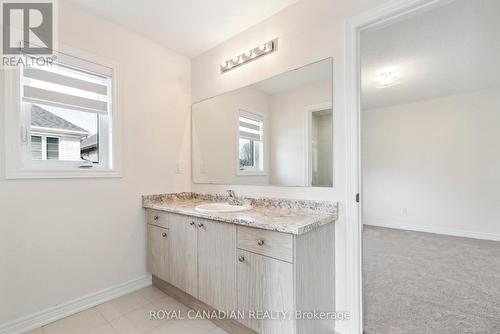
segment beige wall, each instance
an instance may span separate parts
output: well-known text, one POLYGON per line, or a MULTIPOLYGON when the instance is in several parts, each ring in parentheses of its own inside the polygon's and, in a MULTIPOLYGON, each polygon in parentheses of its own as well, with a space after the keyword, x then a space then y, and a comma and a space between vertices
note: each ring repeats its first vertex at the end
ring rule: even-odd
MULTIPOLYGON (((242 194, 262 196, 272 196, 294 198, 302 198, 340 201, 340 216, 336 226, 336 290, 337 310, 349 310, 350 306, 347 293, 350 280, 346 275, 346 238, 345 227, 347 223, 344 218, 346 181, 345 174, 346 155, 344 86, 345 58, 345 20, 350 17, 390 1, 391 0, 309 0, 300 1, 265 21, 237 35, 218 46, 192 60, 192 101, 199 101, 205 98, 248 85, 318 60, 330 57, 334 57, 334 108, 335 112, 334 143, 335 161, 334 165, 336 185, 335 189, 321 188, 295 188, 264 186, 193 185, 193 190, 202 191, 221 191, 231 188, 242 194), (219 64, 225 59, 273 38, 279 38, 278 52, 221 75, 219 71, 219 64)), ((345 332, 349 325, 349 321, 338 322, 336 331, 345 332)))
POLYGON ((498 219, 500 204, 497 199, 500 180, 498 173, 500 169, 500 87, 492 89, 379 109, 369 110, 363 113, 363 137, 364 223, 368 224, 480 238, 500 240, 500 225, 498 219))
POLYGON ((317 83, 281 93, 271 95, 271 183, 290 186, 303 186, 307 184, 306 170, 307 156, 306 145, 307 129, 306 107, 312 105, 318 104, 326 102, 331 102, 332 88, 331 81, 324 81, 326 82, 317 83))
MULTIPOLYGON (((146 275, 144 213, 141 207, 141 194, 190 190, 189 114, 190 110, 190 61, 137 35, 73 7, 66 1, 60 1, 59 32, 61 43, 114 60, 118 63, 118 108, 123 124, 123 178, 110 179, 6 180, 0 177, 0 324, 29 315, 33 313, 146 275), (175 174, 178 165, 182 174, 175 174)), ((4 116, 0 120, 0 174, 4 176, 4 116)))

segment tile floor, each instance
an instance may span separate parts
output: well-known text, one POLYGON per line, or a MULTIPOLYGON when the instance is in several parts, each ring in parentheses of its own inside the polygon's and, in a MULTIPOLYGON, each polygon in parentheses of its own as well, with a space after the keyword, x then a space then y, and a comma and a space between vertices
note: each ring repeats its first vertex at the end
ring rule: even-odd
POLYGON ((145 333, 152 334, 228 334, 208 320, 190 320, 186 319, 180 320, 149 320, 149 314, 150 310, 173 310, 187 312, 188 308, 165 294, 155 287, 150 286, 123 296, 89 309, 25 333, 26 334, 141 334, 145 333))

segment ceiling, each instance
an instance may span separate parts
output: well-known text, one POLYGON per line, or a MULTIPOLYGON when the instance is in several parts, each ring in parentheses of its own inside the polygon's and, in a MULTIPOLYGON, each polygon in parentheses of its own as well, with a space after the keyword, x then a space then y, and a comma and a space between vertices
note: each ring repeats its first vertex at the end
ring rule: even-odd
POLYGON ((253 87, 261 91, 270 95, 292 90, 304 86, 310 85, 316 83, 323 82, 328 80, 332 81, 333 71, 333 62, 332 57, 300 68, 283 73, 253 85, 253 87))
POLYGON ((70 0, 74 3, 93 12, 99 16, 121 25, 161 44, 171 50, 191 58, 201 54, 240 32, 262 21, 294 3, 298 0, 189 0, 70 0))
POLYGON ((383 27, 370 29, 362 32, 361 37, 362 83, 362 105, 365 110, 407 103, 449 95, 483 89, 500 85, 500 0, 457 0, 449 4, 408 18, 383 27), (377 89, 374 80, 379 70, 394 69, 400 74, 399 84, 388 88, 377 89))

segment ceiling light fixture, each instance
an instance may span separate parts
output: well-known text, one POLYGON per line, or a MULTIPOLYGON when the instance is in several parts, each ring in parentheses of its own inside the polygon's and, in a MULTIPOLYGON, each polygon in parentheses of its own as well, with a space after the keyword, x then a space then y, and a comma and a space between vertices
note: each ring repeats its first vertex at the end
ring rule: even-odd
POLYGON ((277 39, 264 43, 259 46, 245 52, 228 60, 224 61, 220 66, 221 74, 227 71, 249 62, 276 51, 277 47, 277 39))
POLYGON ((386 71, 381 71, 377 76, 374 81, 377 83, 376 88, 382 89, 385 88, 391 87, 400 83, 399 80, 400 75, 397 71, 393 70, 384 70, 386 71))

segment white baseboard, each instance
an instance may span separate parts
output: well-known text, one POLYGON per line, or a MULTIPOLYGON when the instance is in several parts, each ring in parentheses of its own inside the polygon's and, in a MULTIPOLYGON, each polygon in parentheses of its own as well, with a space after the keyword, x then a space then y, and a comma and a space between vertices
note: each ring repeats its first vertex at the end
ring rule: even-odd
POLYGON ((31 330, 79 312, 118 297, 137 290, 152 284, 152 279, 150 274, 145 276, 120 284, 92 294, 61 304, 13 321, 4 324, 0 324, 0 334, 16 334, 31 330))
POLYGON ((442 228, 433 226, 417 225, 407 224, 403 222, 369 219, 363 219, 363 225, 368 225, 382 227, 405 230, 438 234, 451 236, 485 240, 500 241, 500 234, 478 232, 456 229, 442 228))

